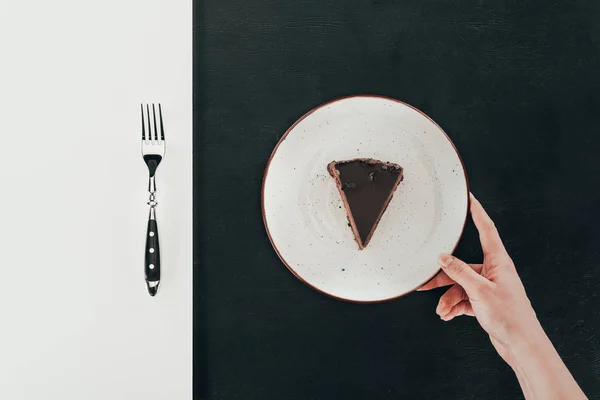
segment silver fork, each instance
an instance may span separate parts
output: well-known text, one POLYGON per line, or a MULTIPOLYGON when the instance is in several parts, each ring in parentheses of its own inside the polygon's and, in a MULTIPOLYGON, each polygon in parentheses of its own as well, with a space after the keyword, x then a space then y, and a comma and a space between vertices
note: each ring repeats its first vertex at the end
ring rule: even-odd
POLYGON ((159 240, 155 209, 158 203, 156 201, 156 190, 155 175, 158 167, 165 155, 166 148, 161 104, 158 104, 158 124, 155 104, 152 104, 152 110, 147 103, 145 108, 142 103, 141 107, 142 123, 142 154, 149 171, 149 199, 148 204, 150 208, 146 239, 145 266, 144 270, 146 284, 149 294, 154 297, 157 294, 160 282, 161 269, 160 264, 160 257, 159 240))

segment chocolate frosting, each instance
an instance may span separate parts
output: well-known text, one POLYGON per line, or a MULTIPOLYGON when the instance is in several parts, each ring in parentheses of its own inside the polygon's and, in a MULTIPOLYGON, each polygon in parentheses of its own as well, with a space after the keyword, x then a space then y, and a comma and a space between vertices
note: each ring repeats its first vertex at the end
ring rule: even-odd
POLYGON ((361 249, 367 245, 389 202, 397 186, 403 177, 403 170, 398 164, 386 163, 372 159, 356 159, 330 163, 328 167, 330 173, 335 179, 343 201, 356 239, 361 249))

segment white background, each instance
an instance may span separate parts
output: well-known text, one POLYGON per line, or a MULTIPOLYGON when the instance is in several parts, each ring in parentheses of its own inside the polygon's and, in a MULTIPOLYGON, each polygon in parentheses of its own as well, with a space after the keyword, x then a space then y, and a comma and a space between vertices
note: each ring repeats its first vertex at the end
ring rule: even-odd
POLYGON ((190 0, 36 0, 30 1, 0 0, 0 398, 8 400, 31 399, 128 399, 190 399, 192 395, 192 155, 192 4, 190 0), (140 153, 140 101, 163 103, 166 132, 167 154, 157 173, 159 227, 162 259, 162 284, 157 298, 148 297, 143 278, 144 239, 147 220, 147 170, 140 153))

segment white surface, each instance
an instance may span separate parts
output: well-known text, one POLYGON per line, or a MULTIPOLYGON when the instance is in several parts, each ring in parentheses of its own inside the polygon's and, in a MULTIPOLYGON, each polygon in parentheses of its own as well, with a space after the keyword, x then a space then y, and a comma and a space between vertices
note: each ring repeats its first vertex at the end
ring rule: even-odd
POLYGON ((441 129, 424 115, 400 102, 374 97, 354 97, 336 101, 318 109, 297 124, 279 146, 268 169, 264 191, 264 207, 267 225, 274 245, 291 269, 302 279, 319 290, 336 297, 354 301, 379 301, 399 296, 418 287, 432 277, 438 269, 436 260, 441 252, 451 252, 461 235, 467 211, 468 193, 464 170, 456 151, 441 129), (353 237, 339 193, 326 168, 328 162, 358 158, 378 159, 399 164, 404 168, 404 180, 400 183, 367 248, 360 251, 353 237))
POLYGON ((90 400, 191 399, 192 385, 192 201, 191 169, 192 115, 192 5, 190 0, 12 1, 4 0, 0 2, 0 144, 0 202, 2 213, 0 228, 1 261, 0 270, 0 399, 10 400, 31 399, 90 400), (147 169, 142 160, 139 103, 162 101, 166 128, 167 154, 157 173, 158 209, 163 278, 157 298, 148 297, 143 278, 144 243, 147 220, 147 169))

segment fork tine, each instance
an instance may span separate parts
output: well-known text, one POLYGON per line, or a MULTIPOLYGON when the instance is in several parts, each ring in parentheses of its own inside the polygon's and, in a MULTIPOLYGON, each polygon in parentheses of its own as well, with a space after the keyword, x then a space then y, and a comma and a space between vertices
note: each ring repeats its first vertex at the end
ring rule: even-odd
POLYGON ((164 135, 164 127, 162 115, 162 110, 160 102, 158 105, 159 109, 159 113, 160 129, 160 140, 163 141, 165 140, 164 135))
POLYGON ((148 140, 146 138, 145 124, 144 117, 144 113, 143 104, 141 104, 141 109, 142 127, 142 140, 144 141, 148 140))
POLYGON ((150 117, 150 113, 149 106, 150 105, 146 104, 146 109, 147 113, 146 113, 148 132, 149 132, 148 137, 148 141, 150 141, 154 140, 151 123, 150 117))
POLYGON ((159 140, 159 136, 157 126, 156 114, 155 109, 155 105, 153 102, 152 112, 153 111, 154 132, 154 140, 158 142, 159 140))

